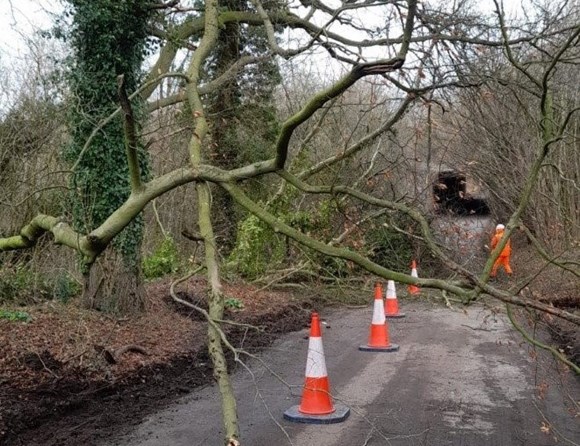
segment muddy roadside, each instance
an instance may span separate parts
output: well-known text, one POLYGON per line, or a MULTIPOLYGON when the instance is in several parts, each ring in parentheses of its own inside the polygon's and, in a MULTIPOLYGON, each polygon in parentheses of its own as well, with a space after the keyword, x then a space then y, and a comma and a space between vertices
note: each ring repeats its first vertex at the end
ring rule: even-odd
MULTIPOLYGON (((159 283, 148 289, 149 312, 137 320, 113 320, 69 307, 51 306, 30 310, 32 322, 17 325, 0 320, 0 444, 8 446, 18 445, 69 446, 97 444, 100 439, 117 435, 144 417, 164 407, 178 397, 213 382, 212 370, 205 346, 205 324, 197 313, 171 301, 166 283, 159 283), (118 351, 128 345, 139 346, 141 350, 126 350, 114 364, 107 360, 105 352, 118 351), (77 325, 68 325, 72 319, 77 325)), ((254 353, 269 345, 281 334, 304 328, 313 302, 307 298, 299 298, 292 294, 257 291, 245 285, 226 286, 226 293, 233 302, 225 317, 238 323, 256 326, 259 330, 233 326, 228 327, 228 336, 233 344, 254 353)), ((200 279, 190 283, 179 296, 204 307, 204 280, 200 279)))

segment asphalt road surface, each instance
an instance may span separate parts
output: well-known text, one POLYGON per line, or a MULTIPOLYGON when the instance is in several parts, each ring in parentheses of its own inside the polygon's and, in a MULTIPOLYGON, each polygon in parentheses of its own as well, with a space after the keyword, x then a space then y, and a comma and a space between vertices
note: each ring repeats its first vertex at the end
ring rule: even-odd
MULTIPOLYGON (((332 395, 351 409, 351 416, 343 423, 331 425, 296 424, 283 419, 283 412, 299 402, 303 384, 308 343, 308 330, 287 334, 260 356, 268 368, 255 360, 249 363, 252 373, 239 369, 235 375, 243 446, 370 446, 374 445, 493 446, 534 446, 575 444, 580 442, 580 418, 573 416, 580 400, 580 382, 572 373, 557 374, 552 358, 542 354, 536 357, 504 318, 480 307, 454 311, 427 303, 399 301, 406 319, 388 321, 392 343, 400 344, 400 351, 392 353, 360 352, 358 346, 367 342, 372 308, 322 311, 324 351, 332 395)), ((223 446, 218 389, 214 386, 196 391, 164 410, 146 419, 126 436, 109 442, 105 446, 223 446)))

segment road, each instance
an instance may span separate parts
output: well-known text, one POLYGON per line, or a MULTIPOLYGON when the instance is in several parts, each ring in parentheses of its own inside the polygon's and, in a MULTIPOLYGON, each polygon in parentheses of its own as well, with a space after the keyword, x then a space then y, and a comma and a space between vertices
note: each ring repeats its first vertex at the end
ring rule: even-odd
POLYGON ((431 226, 438 241, 447 249, 448 253, 454 260, 468 269, 481 268, 489 253, 489 249, 484 249, 484 245, 489 245, 492 236, 494 232, 495 224, 489 216, 470 216, 464 217, 444 216, 438 216, 431 222, 431 226))
MULTIPOLYGON (((235 375, 243 445, 260 446, 370 446, 374 445, 495 446, 571 444, 566 441, 580 442, 580 425, 569 413, 570 397, 578 403, 580 395, 578 378, 567 373, 564 378, 551 371, 552 360, 542 355, 533 360, 528 347, 501 315, 496 317, 481 307, 455 311, 421 301, 410 302, 400 301, 407 318, 389 322, 391 342, 401 345, 396 353, 359 352, 358 346, 366 343, 372 308, 331 310, 321 313, 327 324, 323 332, 325 356, 332 392, 336 398, 351 408, 351 415, 344 423, 330 425, 310 425, 291 423, 282 418, 283 411, 299 402, 304 375, 307 347, 307 330, 289 334, 280 339, 260 357, 271 371, 256 361, 250 363, 252 374, 240 368, 235 375)), ((130 433, 105 446, 222 446, 221 419, 217 388, 206 387, 185 397, 174 405, 146 419, 130 433)))

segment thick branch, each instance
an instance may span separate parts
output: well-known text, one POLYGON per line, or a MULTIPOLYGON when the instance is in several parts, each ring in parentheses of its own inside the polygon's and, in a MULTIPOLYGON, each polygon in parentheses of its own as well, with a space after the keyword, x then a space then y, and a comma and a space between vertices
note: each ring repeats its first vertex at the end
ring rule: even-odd
POLYGON ((61 244, 77 250, 86 257, 90 264, 96 257, 110 242, 119 233, 141 212, 150 201, 177 187, 196 181, 207 181, 217 183, 228 181, 236 181, 251 178, 275 171, 274 160, 259 162, 230 171, 226 171, 209 165, 200 165, 196 168, 180 168, 168 173, 145 184, 137 191, 132 193, 124 203, 116 210, 98 227, 85 237, 54 217, 43 215, 36 216, 27 226, 23 228, 20 235, 6 238, 0 238, 0 251, 24 249, 34 246, 39 237, 45 232, 51 232, 57 244, 61 244))
POLYGON ((442 289, 464 297, 466 296, 466 290, 445 280, 433 279, 418 279, 406 274, 396 272, 383 267, 373 262, 357 253, 345 248, 339 248, 320 242, 285 224, 272 214, 262 208, 248 197, 244 193, 239 187, 231 183, 219 183, 223 188, 228 191, 235 200, 248 211, 255 215, 274 229, 274 231, 282 233, 303 245, 313 249, 323 254, 351 261, 364 269, 385 279, 389 279, 406 284, 411 284, 428 287, 442 289))
POLYGON ((193 33, 203 30, 203 20, 197 19, 193 21, 199 25, 199 28, 195 28, 191 29, 190 25, 191 21, 189 20, 176 28, 164 33, 159 33, 152 29, 152 34, 166 41, 165 45, 161 49, 157 60, 151 69, 145 81, 146 87, 142 89, 141 96, 143 100, 147 100, 153 93, 161 80, 160 75, 167 73, 176 57, 178 51, 181 46, 179 42, 186 40, 193 33))
MULTIPOLYGON (((231 81, 239 73, 240 73, 245 66, 265 60, 269 56, 258 57, 260 56, 242 56, 217 78, 210 81, 198 87, 198 92, 202 96, 218 90, 224 85, 231 81)), ((153 101, 148 104, 148 110, 149 112, 179 103, 184 102, 187 98, 186 90, 184 89, 170 96, 153 101)))
MULTIPOLYGON (((188 70, 188 74, 192 81, 187 87, 187 96, 195 125, 193 133, 189 143, 189 150, 190 162, 193 169, 198 169, 202 161, 202 148, 206 139, 209 129, 199 91, 198 85, 202 75, 204 65, 211 52, 217 45, 219 33, 218 18, 218 0, 205 0, 205 31, 198 48, 194 53, 188 70)), ((198 200, 197 204, 198 222, 200 234, 204 241, 205 267, 206 265, 209 288, 208 310, 209 320, 223 319, 224 301, 219 274, 219 266, 217 248, 211 218, 211 197, 209 184, 200 181, 196 187, 198 200)), ((236 442, 240 435, 236 401, 222 344, 224 340, 220 335, 221 330, 210 323, 208 327, 208 349, 214 368, 213 374, 217 382, 221 396, 222 412, 226 442, 233 438, 236 442)))
POLYGON ((16 250, 29 248, 35 245, 43 234, 48 232, 52 234, 56 244, 67 246, 76 250, 87 257, 94 257, 95 251, 84 237, 75 231, 68 225, 55 217, 39 214, 31 220, 29 224, 23 227, 19 235, 6 238, 0 238, 0 251, 16 250))
POLYGON ((133 112, 126 90, 125 85, 124 74, 117 77, 118 91, 121 108, 123 112, 124 135, 127 160, 130 178, 131 190, 134 192, 140 189, 141 185, 141 178, 137 150, 138 144, 138 140, 135 121, 133 112))

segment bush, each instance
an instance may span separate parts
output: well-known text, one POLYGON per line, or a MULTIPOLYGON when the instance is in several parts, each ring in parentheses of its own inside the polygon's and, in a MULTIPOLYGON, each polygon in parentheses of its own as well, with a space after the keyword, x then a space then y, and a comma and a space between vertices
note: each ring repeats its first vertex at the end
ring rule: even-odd
POLYGON ((56 278, 53 288, 54 297, 64 303, 70 302, 69 301, 81 292, 81 286, 78 281, 65 272, 58 275, 56 278))
POLYGON ((150 279, 157 278, 177 272, 179 268, 179 258, 177 246, 172 237, 166 236, 157 249, 153 253, 152 255, 144 258, 142 263, 143 273, 146 279, 150 279))
POLYGON ((10 302, 23 305, 35 301, 57 299, 65 303, 78 294, 81 290, 79 283, 66 271, 55 274, 41 274, 34 271, 27 266, 19 265, 0 270, 0 303, 5 302, 10 302))
POLYGON ((267 268, 272 267, 280 263, 285 255, 286 246, 284 239, 276 234, 269 226, 254 215, 250 215, 239 223, 237 235, 236 245, 229 257, 227 266, 233 268, 243 276, 250 279, 255 279, 265 272, 267 268))
POLYGON ((228 298, 230 299, 226 299, 224 304, 226 309, 238 310, 242 310, 244 306, 242 301, 236 298, 228 298))
POLYGON ((352 266, 346 259, 332 257, 321 254, 315 251, 312 251, 311 259, 316 260, 315 264, 318 265, 320 275, 329 276, 335 278, 344 278, 353 272, 352 266))
MULTIPOLYGON (((290 260, 291 263, 297 264, 303 254, 292 249, 292 243, 288 237, 278 233, 267 224, 254 215, 249 215, 240 221, 237 230, 235 247, 228 258, 227 267, 248 279, 256 279, 269 270, 280 267, 290 260)), ((270 211, 276 215, 282 222, 299 231, 317 237, 328 237, 329 227, 335 209, 334 202, 330 200, 321 200, 313 209, 299 211, 291 210, 289 204, 298 193, 294 187, 288 187, 284 195, 275 203, 271 206, 270 211)), ((325 256, 308 249, 304 249, 315 264, 319 264, 318 259, 322 257, 325 267, 333 271, 342 271, 346 263, 339 259, 327 260, 325 256)))
POLYGON ((20 304, 24 304, 31 300, 42 298, 47 299, 50 294, 50 287, 41 275, 35 273, 26 267, 18 265, 13 267, 3 269, 0 273, 0 302, 14 302, 20 304))
POLYGON ((413 257, 413 249, 409 237, 393 229, 385 223, 367 231, 365 235, 365 242, 368 249, 370 259, 374 262, 386 268, 396 271, 408 271, 410 261, 413 257))
POLYGON ((29 314, 25 312, 19 311, 6 310, 0 309, 0 319, 4 319, 10 321, 28 322, 32 319, 31 318, 29 314))

